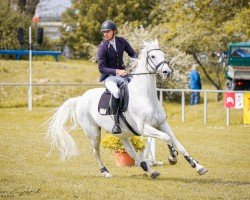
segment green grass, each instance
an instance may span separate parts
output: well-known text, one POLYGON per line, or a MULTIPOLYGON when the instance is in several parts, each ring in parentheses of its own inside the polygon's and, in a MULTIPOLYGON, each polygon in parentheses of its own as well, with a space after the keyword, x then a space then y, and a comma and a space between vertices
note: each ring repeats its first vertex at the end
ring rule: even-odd
MULTIPOLYGON (((50 157, 46 156, 49 151, 49 146, 45 140, 45 127, 40 126, 52 115, 54 106, 59 106, 67 99, 73 96, 80 96, 88 87, 46 87, 34 87, 33 93, 34 97, 33 102, 34 107, 32 112, 27 112, 27 87, 0 87, 0 145, 1 149, 0 160, 0 198, 13 199, 150 199, 250 199, 250 161, 249 154, 250 132, 249 126, 242 124, 242 110, 231 110, 231 125, 226 127, 226 112, 222 101, 217 103, 215 94, 208 94, 207 125, 203 125, 203 104, 185 107, 185 123, 181 123, 181 103, 164 103, 168 120, 175 134, 191 155, 210 171, 203 176, 199 176, 180 155, 177 165, 171 166, 167 163, 168 151, 166 144, 161 141, 157 141, 157 160, 166 163, 161 167, 153 167, 162 174, 157 180, 152 180, 144 174, 141 168, 136 167, 126 168, 115 167, 114 152, 101 148, 102 155, 105 165, 114 176, 111 180, 104 179, 99 171, 97 164, 90 150, 89 142, 80 129, 72 133, 80 151, 80 156, 62 163, 59 158, 59 153, 55 151, 50 157)), ((34 83, 65 82, 70 83, 93 82, 98 83, 99 74, 96 64, 85 61, 65 61, 61 62, 37 61, 33 63, 33 79, 34 83)), ((28 83, 28 61, 6 61, 0 60, 0 82, 28 83)), ((205 89, 212 88, 205 82, 205 89)))
MULTIPOLYGON (((217 126, 226 125, 226 109, 223 101, 217 102, 216 101, 211 99, 207 104, 207 125, 210 126, 217 126)), ((201 103, 200 104, 193 106, 191 106, 188 104, 185 105, 185 123, 192 125, 199 124, 204 124, 204 105, 205 104, 201 103)), ((166 109, 166 114, 167 118, 175 123, 179 123, 182 121, 181 116, 182 116, 181 109, 181 104, 179 103, 172 103, 164 102, 163 105, 166 109)), ((243 109, 230 109, 230 125, 239 125, 243 124, 243 109)))
MULTIPOLYGON (((249 199, 250 193, 250 159, 249 155, 250 151, 249 143, 250 139, 249 126, 239 125, 234 125, 227 127, 222 123, 204 126, 200 122, 180 123, 175 118, 175 113, 179 112, 179 107, 174 105, 168 105, 172 108, 168 110, 170 116, 168 120, 178 138, 192 156, 210 171, 201 177, 188 164, 180 154, 178 164, 172 167, 166 162, 169 154, 166 145, 161 141, 157 141, 157 160, 165 162, 165 166, 153 167, 162 174, 157 180, 153 180, 149 177, 145 177, 144 173, 140 167, 126 167, 120 168, 115 166, 114 152, 101 148, 102 155, 105 165, 114 176, 111 180, 104 179, 99 171, 97 164, 90 150, 89 141, 80 129, 72 133, 80 151, 80 156, 64 162, 60 161, 58 152, 54 151, 50 157, 46 157, 49 147, 45 140, 45 128, 40 125, 51 116, 52 112, 51 108, 34 108, 33 112, 28 112, 26 108, 18 108, 0 109, 0 145, 1 149, 0 160, 0 198, 13 199, 249 199)), ((194 115, 195 120, 198 115, 194 115)))
MULTIPOLYGON (((40 61, 36 61, 32 63, 32 68, 33 78, 32 76, 33 83, 99 83, 99 74, 98 69, 96 64, 86 61, 76 61, 71 61, 58 62, 40 61)), ((60 86, 33 86, 33 106, 59 106, 61 102, 73 96, 78 96, 84 93, 90 87, 60 86)), ((0 79, 2 83, 29 83, 29 61, 12 61, 0 60, 0 79)), ((0 97, 0 108, 13 107, 22 107, 27 106, 27 100, 28 88, 25 86, 19 86, 17 87, 0 87, 1 96, 0 97)))
MULTIPOLYGON (((97 65, 98 64, 87 61, 77 60, 67 60, 63 59, 59 62, 56 62, 45 57, 34 57, 34 61, 32 63, 32 79, 33 83, 99 83, 99 73, 97 65)), ((62 102, 71 97, 81 95, 91 87, 75 86, 33 86, 33 106, 50 107, 59 106, 62 102)), ((0 60, 0 83, 29 83, 29 62, 24 60, 16 61, 0 60)), ((22 107, 27 106, 28 90, 27 86, 9 87, 0 87, 0 108, 22 107)), ((203 89, 214 89, 203 74, 203 89)), ((216 94, 207 94, 207 97, 210 102, 214 102, 216 99, 216 94)))

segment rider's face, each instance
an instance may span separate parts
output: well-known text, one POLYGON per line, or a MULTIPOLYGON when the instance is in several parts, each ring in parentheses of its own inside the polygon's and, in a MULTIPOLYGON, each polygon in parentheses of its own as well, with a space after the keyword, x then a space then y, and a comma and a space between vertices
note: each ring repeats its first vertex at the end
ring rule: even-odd
POLYGON ((114 36, 115 32, 115 30, 106 30, 108 31, 103 31, 103 35, 105 40, 112 40, 114 36))

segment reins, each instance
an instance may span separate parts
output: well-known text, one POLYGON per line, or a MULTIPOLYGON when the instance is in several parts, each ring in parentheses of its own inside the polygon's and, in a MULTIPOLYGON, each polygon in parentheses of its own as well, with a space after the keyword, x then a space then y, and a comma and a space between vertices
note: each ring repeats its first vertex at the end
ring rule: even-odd
POLYGON ((131 73, 127 74, 130 76, 131 75, 144 75, 148 74, 153 75, 151 74, 156 74, 156 72, 146 72, 144 73, 131 73))

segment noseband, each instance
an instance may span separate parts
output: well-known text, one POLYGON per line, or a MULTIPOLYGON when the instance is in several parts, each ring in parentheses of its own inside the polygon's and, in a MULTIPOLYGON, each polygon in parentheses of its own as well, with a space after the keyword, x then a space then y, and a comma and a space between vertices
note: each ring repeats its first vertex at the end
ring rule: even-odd
POLYGON ((167 63, 165 64, 169 63, 165 60, 162 61, 156 65, 151 58, 149 54, 151 51, 163 51, 160 49, 152 49, 148 51, 147 54, 147 63, 156 74, 158 69, 162 64, 164 64, 167 63), (151 65, 149 61, 150 59, 151 62, 154 66, 151 65))

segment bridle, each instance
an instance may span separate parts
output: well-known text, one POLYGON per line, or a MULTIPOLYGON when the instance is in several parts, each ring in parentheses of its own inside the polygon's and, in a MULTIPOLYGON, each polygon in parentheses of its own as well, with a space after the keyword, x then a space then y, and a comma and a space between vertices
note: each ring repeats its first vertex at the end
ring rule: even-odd
POLYGON ((153 71, 153 72, 137 73, 132 73, 128 75, 140 75, 153 74, 157 74, 157 71, 160 66, 166 63, 167 65, 168 63, 167 59, 166 61, 165 59, 156 65, 153 61, 149 54, 152 51, 160 51, 164 52, 162 50, 157 48, 158 49, 152 49, 147 52, 147 66, 151 66, 150 67, 153 71), (150 63, 151 61, 151 65, 150 63), (152 65, 153 63, 153 67, 152 65))
POLYGON ((165 60, 162 61, 156 65, 153 61, 149 54, 151 51, 159 51, 164 52, 160 49, 152 49, 148 51, 147 54, 147 65, 151 67, 152 70, 156 73, 158 69, 161 65, 167 63, 165 64, 169 63, 165 60), (149 61, 152 61, 150 62, 154 65, 153 68, 149 61))

